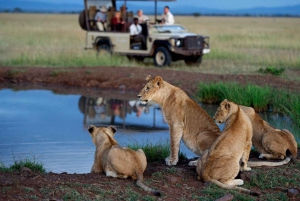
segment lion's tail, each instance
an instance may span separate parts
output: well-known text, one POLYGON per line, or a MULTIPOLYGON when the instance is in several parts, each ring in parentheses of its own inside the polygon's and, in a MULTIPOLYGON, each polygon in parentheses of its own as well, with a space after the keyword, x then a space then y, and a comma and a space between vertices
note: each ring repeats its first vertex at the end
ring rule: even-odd
POLYGON ((150 192, 157 196, 161 196, 161 193, 158 191, 152 188, 148 187, 142 183, 142 182, 139 178, 136 183, 139 187, 146 191, 150 192))
POLYGON ((240 192, 246 193, 254 196, 259 196, 259 193, 246 189, 247 188, 238 187, 234 185, 228 185, 221 182, 217 180, 213 179, 210 180, 210 181, 215 184, 221 188, 231 190, 236 190, 240 192))
POLYGON ((248 161, 247 165, 249 166, 247 167, 253 167, 268 166, 279 166, 284 165, 290 162, 291 158, 290 157, 286 157, 285 159, 279 162, 275 162, 261 161, 248 161))

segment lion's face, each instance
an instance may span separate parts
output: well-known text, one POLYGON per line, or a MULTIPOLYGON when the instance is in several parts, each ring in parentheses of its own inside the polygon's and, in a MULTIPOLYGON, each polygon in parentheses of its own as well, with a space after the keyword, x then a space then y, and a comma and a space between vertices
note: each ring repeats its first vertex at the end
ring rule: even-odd
POLYGON ((146 79, 147 82, 143 88, 138 95, 139 100, 143 102, 144 104, 151 100, 155 99, 155 95, 156 95, 158 91, 161 87, 163 83, 162 77, 158 76, 153 79, 152 80, 151 76, 147 76, 146 79))
POLYGON ((90 125, 88 128, 89 134, 91 135, 93 143, 97 146, 98 145, 103 143, 107 141, 109 141, 109 136, 113 137, 116 131, 117 130, 115 126, 108 126, 107 128, 103 127, 97 127, 93 125, 90 125))
POLYGON ((228 116, 230 112, 230 102, 225 99, 226 100, 222 101, 213 118, 214 119, 216 123, 221 124, 225 122, 228 117, 228 116))

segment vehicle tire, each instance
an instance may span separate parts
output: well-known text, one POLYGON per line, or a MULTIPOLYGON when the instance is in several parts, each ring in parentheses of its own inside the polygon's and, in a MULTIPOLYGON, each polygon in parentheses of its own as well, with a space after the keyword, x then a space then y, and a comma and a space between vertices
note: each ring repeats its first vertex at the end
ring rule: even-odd
POLYGON ((111 46, 105 43, 98 45, 97 51, 98 49, 98 55, 101 55, 99 54, 104 55, 108 55, 112 54, 112 52, 110 47, 111 46))
POLYGON ((172 58, 170 52, 164 47, 160 47, 156 48, 156 49, 154 53, 154 58, 153 56, 155 66, 161 67, 165 66, 169 66, 172 60, 172 58))
POLYGON ((79 20, 79 24, 80 26, 83 30, 87 30, 86 18, 85 14, 85 10, 84 9, 81 13, 80 11, 78 22, 79 20))
POLYGON ((201 64, 202 60, 202 56, 198 57, 189 57, 184 59, 185 63, 189 66, 199 66, 201 64))

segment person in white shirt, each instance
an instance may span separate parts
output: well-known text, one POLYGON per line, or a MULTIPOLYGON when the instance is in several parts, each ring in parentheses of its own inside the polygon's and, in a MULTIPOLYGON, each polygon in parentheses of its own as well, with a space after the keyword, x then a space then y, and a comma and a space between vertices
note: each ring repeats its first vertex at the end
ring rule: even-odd
POLYGON ((145 37, 142 33, 142 28, 138 23, 138 19, 136 16, 133 21, 133 25, 132 23, 129 28, 130 32, 130 34, 131 38, 135 40, 135 41, 140 40, 142 40, 143 48, 144 49, 146 44, 145 37))
POLYGON ((137 13, 138 22, 139 24, 143 23, 147 23, 145 22, 150 19, 147 17, 149 16, 143 15, 143 10, 138 10, 137 13))
POLYGON ((106 6, 100 6, 99 11, 95 16, 94 19, 96 22, 97 26, 100 31, 102 31, 106 30, 107 25, 106 21, 107 17, 107 13, 106 15, 107 10, 106 6))
POLYGON ((162 16, 162 24, 169 25, 173 25, 175 22, 174 17, 170 11, 169 7, 167 6, 164 7, 164 12, 162 16))

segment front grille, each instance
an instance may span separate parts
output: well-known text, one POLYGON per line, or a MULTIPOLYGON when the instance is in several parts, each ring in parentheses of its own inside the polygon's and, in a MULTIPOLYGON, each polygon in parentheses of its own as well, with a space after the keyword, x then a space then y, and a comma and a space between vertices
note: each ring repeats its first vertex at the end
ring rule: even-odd
POLYGON ((185 37, 184 43, 185 45, 185 49, 188 50, 198 49, 202 49, 203 47, 202 42, 203 44, 203 37, 201 36, 188 36, 190 37, 185 37))

